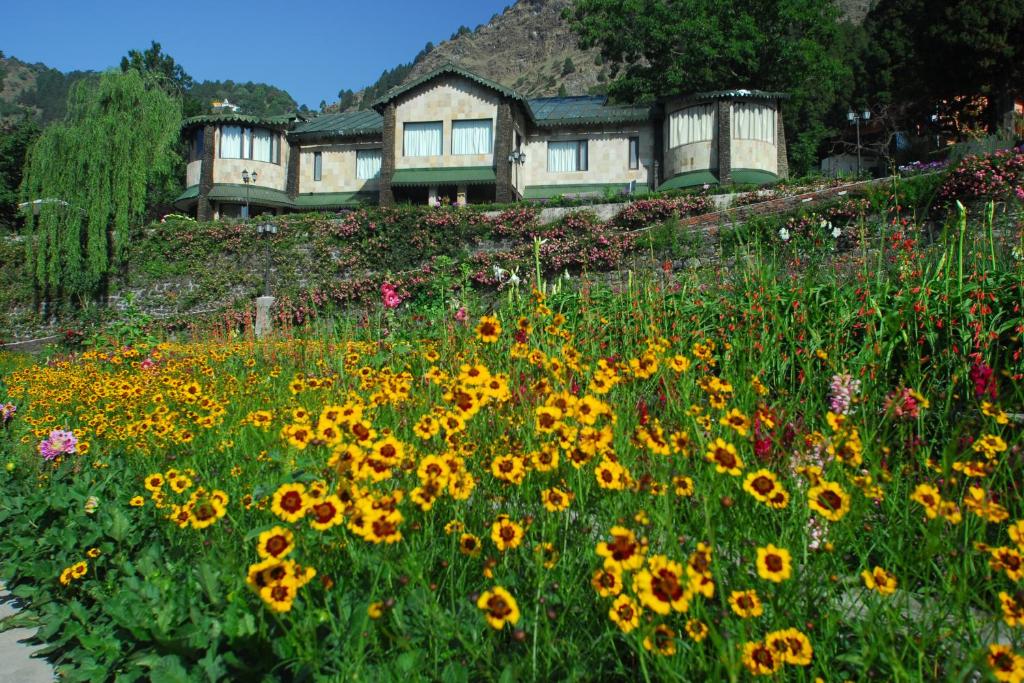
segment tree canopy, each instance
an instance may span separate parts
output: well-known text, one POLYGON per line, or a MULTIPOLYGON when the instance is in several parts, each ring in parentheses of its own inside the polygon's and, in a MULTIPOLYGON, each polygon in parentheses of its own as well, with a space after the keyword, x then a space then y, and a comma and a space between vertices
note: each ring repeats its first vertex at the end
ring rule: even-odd
POLYGON ((785 91, 791 95, 782 105, 791 163, 796 172, 806 172, 816 160, 818 149, 830 132, 826 120, 841 91, 850 84, 850 69, 834 49, 839 33, 836 8, 831 0, 579 0, 565 13, 585 48, 598 47, 605 60, 614 66, 608 93, 617 99, 635 101, 673 94, 732 88, 748 88, 785 91))
POLYGON ((40 133, 39 127, 29 114, 25 113, 18 121, 0 125, 0 226, 15 227, 19 188, 22 180, 22 171, 28 149, 40 133))
POLYGON ((181 101, 168 95, 158 82, 130 68, 124 72, 110 71, 101 75, 95 84, 79 83, 72 87, 68 100, 66 119, 47 128, 28 152, 22 186, 22 201, 39 201, 37 217, 28 211, 28 255, 37 285, 51 295, 86 297, 101 294, 111 271, 121 264, 127 252, 131 231, 139 225, 145 213, 148 193, 152 188, 171 179, 176 162, 176 146, 181 118, 181 101))

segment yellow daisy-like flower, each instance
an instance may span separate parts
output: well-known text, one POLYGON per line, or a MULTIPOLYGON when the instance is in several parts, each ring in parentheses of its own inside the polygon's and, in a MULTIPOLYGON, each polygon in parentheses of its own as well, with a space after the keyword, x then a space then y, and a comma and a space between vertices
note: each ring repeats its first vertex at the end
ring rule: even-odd
POLYGON ((292 483, 281 485, 273 495, 271 502, 271 511, 283 521, 291 523, 300 519, 306 514, 308 503, 305 485, 300 483, 292 483))
POLYGON ((838 483, 826 481, 822 481, 819 485, 812 487, 808 492, 808 503, 810 508, 826 519, 835 522, 840 520, 846 515, 850 508, 850 498, 838 483))
POLYGON ((639 624, 639 619, 642 613, 642 610, 635 600, 627 595, 623 594, 618 596, 609 609, 609 617, 624 633, 628 633, 635 629, 639 624))
POLYGON ((996 680, 1006 683, 1021 683, 1024 679, 1024 658, 1016 654, 1010 646, 999 644, 990 644, 987 656, 987 661, 996 680))
POLYGON ((736 448, 722 439, 718 438, 709 444, 705 457, 707 461, 715 465, 717 472, 736 476, 740 475, 744 465, 737 453, 736 448))
POLYGON ((621 593, 623 586, 621 575, 621 570, 614 566, 610 566, 597 569, 592 576, 591 584, 600 597, 609 597, 618 595, 621 593))
POLYGON ((573 495, 556 487, 541 490, 541 499, 545 509, 551 512, 560 512, 566 510, 569 506, 573 495))
POLYGON ((681 564, 661 555, 654 555, 649 558, 646 569, 640 571, 634 576, 632 585, 633 591, 644 606, 659 614, 668 615, 671 611, 688 612, 690 599, 692 595, 681 564))
POLYGON ((745 437, 750 429, 750 419, 736 408, 734 408, 720 418, 719 424, 732 428, 741 437, 745 437))
POLYGON ((504 551, 518 547, 521 544, 525 534, 524 530, 522 526, 503 515, 492 525, 491 534, 491 539, 500 551, 504 551))
POLYGON ((601 541, 596 545, 596 553, 604 559, 604 567, 614 567, 621 571, 627 571, 637 569, 643 565, 646 549, 638 540, 632 531, 624 527, 616 526, 609 531, 613 539, 609 542, 601 541))
POLYGON ((477 607, 485 613, 486 620, 491 627, 497 630, 502 629, 506 623, 513 625, 517 623, 520 617, 519 609, 515 600, 509 592, 500 586, 495 586, 494 588, 483 592, 477 600, 477 607))
POLYGON ((897 587, 897 581, 896 577, 881 567, 877 566, 870 570, 865 570, 861 572, 861 576, 867 588, 885 596, 893 594, 897 587))
POLYGON ((278 526, 276 526, 271 529, 260 534, 257 543, 257 552, 260 558, 269 558, 280 559, 287 555, 294 547, 294 536, 291 530, 278 526))
POLYGON ((791 555, 787 549, 769 544, 765 547, 758 547, 756 565, 759 576, 763 579, 778 583, 790 578, 791 574, 791 555))
POLYGON ((477 338, 484 343, 493 343, 497 341, 502 331, 501 325, 498 319, 493 316, 483 316, 476 327, 477 338))
POLYGON ((1024 626, 1024 597, 1019 594, 1015 597, 1001 590, 999 597, 1004 622, 1009 626, 1024 626))
POLYGON ((743 618, 760 617, 763 613, 763 606, 761 601, 755 590, 746 590, 744 591, 732 591, 728 600, 730 606, 734 613, 743 618))
POLYGON ((691 619, 686 622, 685 629, 688 635, 693 641, 698 643, 703 641, 707 637, 709 630, 708 626, 703 621, 696 619, 691 619))
POLYGON ((676 632, 669 626, 665 624, 659 624, 650 635, 644 638, 643 645, 646 650, 654 652, 662 656, 671 656, 675 654, 677 650, 676 639, 676 632))
POLYGON ((783 658, 762 641, 744 643, 743 650, 742 663, 753 676, 765 676, 774 674, 783 666, 783 658))
POLYGON ((130 499, 129 505, 133 507, 142 507, 145 503, 145 499, 141 495, 137 495, 130 499))
POLYGON ((783 630, 771 632, 765 636, 765 643, 768 647, 781 656, 785 664, 801 666, 809 666, 813 657, 813 648, 807 636, 795 628, 789 628, 783 630))

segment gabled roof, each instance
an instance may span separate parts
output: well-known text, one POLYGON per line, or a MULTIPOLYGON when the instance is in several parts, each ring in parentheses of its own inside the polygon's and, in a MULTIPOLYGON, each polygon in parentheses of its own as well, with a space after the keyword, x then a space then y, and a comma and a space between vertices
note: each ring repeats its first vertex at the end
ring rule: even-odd
POLYGON ((533 121, 540 127, 580 124, 639 122, 648 120, 651 115, 651 107, 642 105, 608 105, 606 96, 567 96, 530 99, 528 103, 533 121))
POLYGON ((182 129, 198 125, 225 123, 244 123, 282 129, 289 127, 293 122, 303 120, 299 113, 270 116, 257 116, 226 111, 224 112, 195 116, 183 120, 181 125, 182 129))
POLYGON ((305 138, 310 137, 340 137, 382 133, 383 127, 383 117, 374 110, 360 110, 360 111, 330 114, 324 114, 299 124, 289 133, 289 137, 305 138))
POLYGON ((380 111, 384 105, 407 92, 442 75, 455 75, 460 76, 497 92, 501 95, 519 101, 525 105, 526 101, 524 97, 512 89, 478 75, 451 63, 448 63, 409 82, 393 88, 371 104, 373 109, 380 111))

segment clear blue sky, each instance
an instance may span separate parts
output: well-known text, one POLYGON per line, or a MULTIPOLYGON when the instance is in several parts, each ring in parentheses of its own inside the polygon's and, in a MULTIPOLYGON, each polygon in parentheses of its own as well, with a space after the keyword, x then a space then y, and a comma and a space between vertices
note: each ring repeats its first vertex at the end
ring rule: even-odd
POLYGON ((463 25, 475 29, 515 0, 442 0, 428 3, 417 0, 345 0, 250 2, 138 0, 44 1, 7 0, 0 12, 0 51, 30 63, 41 62, 60 70, 100 70, 117 66, 129 49, 144 49, 155 39, 195 80, 224 80, 265 82, 285 89, 300 103, 315 109, 321 100, 334 101, 340 88, 358 89, 375 81, 383 70, 411 60, 429 40, 439 44, 463 25))

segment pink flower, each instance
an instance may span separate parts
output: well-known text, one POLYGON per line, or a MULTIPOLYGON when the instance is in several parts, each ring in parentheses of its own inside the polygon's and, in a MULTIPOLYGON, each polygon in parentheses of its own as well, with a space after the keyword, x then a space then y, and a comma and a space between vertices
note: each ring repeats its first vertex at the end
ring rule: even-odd
POLYGON ((393 285, 384 282, 381 286, 381 292, 384 306, 389 309, 395 309, 400 305, 403 299, 398 294, 393 285))
POLYGON ((465 307, 461 307, 454 313, 454 318, 457 322, 465 324, 468 318, 468 313, 465 307))
POLYGON ((48 438, 39 444, 39 450, 44 460, 50 461, 64 454, 71 454, 75 452, 78 439, 72 432, 63 430, 52 430, 48 438))

